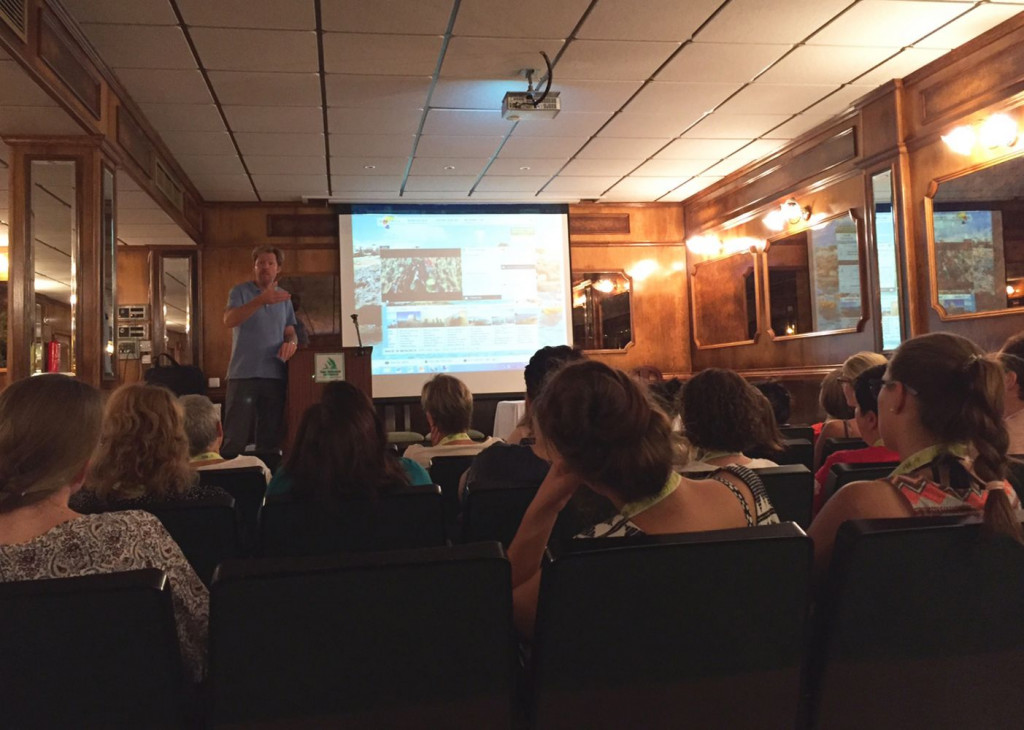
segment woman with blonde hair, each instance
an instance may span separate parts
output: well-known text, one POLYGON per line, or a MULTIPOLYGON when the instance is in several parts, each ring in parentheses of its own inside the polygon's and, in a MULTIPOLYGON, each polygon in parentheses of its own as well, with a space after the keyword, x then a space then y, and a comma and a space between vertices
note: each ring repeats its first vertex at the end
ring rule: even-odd
POLYGON ((816 566, 820 573, 828 566, 838 526, 848 520, 923 515, 973 513, 982 514, 990 530, 1021 539, 1018 499, 1005 480, 1008 435, 1002 420, 1003 372, 1001 365, 968 339, 948 333, 931 333, 906 341, 897 350, 877 386, 879 429, 884 444, 898 453, 902 463, 886 479, 848 484, 828 500, 808 531, 814 541, 816 566))
POLYGON ((182 658, 192 680, 200 680, 205 662, 208 607, 208 593, 176 544, 155 517, 142 511, 124 511, 82 516, 69 506, 69 499, 83 483, 90 460, 96 448, 102 411, 99 392, 89 385, 64 375, 48 374, 16 381, 0 392, 0 581, 7 582, 69 577, 152 568, 163 570, 168 576, 182 658))
POLYGON ((107 402, 100 434, 99 448, 85 489, 73 497, 72 506, 77 509, 92 512, 181 501, 191 501, 227 493, 218 488, 199 486, 197 473, 190 467, 188 439, 185 432, 182 412, 174 394, 165 388, 140 384, 124 385, 114 391, 107 402))
MULTIPOLYGON (((851 420, 857 404, 856 395, 853 388, 853 382, 861 373, 876 365, 884 365, 888 362, 883 354, 863 350, 847 358, 836 374, 829 374, 822 386, 822 399, 838 400, 837 395, 834 390, 837 384, 841 391, 850 415, 844 417, 825 421, 815 443, 814 452, 814 468, 819 469, 825 458, 824 450, 826 440, 830 438, 857 438, 861 436, 855 421, 851 420), (834 377, 833 383, 828 383, 829 379, 834 377), (827 382, 830 390, 826 393, 827 382)), ((829 410, 826 402, 822 400, 822 404, 830 414, 834 412, 838 403, 829 410)))

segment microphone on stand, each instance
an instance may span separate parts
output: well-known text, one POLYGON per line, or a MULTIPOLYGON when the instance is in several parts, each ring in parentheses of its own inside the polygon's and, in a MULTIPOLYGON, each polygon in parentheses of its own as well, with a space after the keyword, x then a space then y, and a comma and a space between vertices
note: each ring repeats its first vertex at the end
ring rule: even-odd
POLYGON ((354 313, 350 315, 356 330, 358 345, 361 349, 363 346, 358 320, 358 314, 354 313))

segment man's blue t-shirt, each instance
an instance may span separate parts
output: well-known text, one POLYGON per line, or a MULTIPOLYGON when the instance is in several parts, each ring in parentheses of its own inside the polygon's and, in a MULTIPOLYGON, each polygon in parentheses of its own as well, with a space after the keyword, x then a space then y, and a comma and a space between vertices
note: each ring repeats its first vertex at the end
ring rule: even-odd
MULTIPOLYGON (((295 326, 296 320, 291 299, 263 306, 239 326, 232 328, 232 354, 227 379, 260 378, 283 379, 286 375, 286 364, 276 356, 284 339, 285 326, 295 326)), ((227 309, 235 308, 243 305, 260 295, 261 290, 253 280, 232 287, 229 295, 227 309)))

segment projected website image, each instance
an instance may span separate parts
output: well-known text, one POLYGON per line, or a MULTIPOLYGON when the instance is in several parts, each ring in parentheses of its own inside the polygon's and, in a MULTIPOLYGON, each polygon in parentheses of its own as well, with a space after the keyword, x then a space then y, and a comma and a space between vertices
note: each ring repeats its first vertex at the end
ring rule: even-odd
POLYGON ((380 252, 380 274, 381 296, 384 302, 395 303, 460 299, 462 295, 462 264, 460 252, 456 249, 406 250, 389 250, 382 248, 380 252))

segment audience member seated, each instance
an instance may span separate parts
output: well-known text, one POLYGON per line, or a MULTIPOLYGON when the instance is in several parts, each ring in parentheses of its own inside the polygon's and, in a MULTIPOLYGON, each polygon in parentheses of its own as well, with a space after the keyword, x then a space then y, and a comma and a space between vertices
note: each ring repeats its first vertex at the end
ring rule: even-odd
POLYGON ((1002 347, 998 356, 1004 370, 1004 387, 1003 421, 1009 436, 1008 452, 1015 455, 1024 454, 1024 333, 1018 333, 1007 340, 1002 347))
POLYGON ((818 402, 825 415, 824 421, 812 425, 816 445, 820 439, 821 432, 832 422, 837 422, 839 426, 829 427, 832 431, 839 430, 839 435, 833 435, 832 437, 848 438, 851 430, 850 425, 854 415, 854 409, 847 404, 844 391, 839 380, 842 376, 842 367, 840 366, 825 376, 820 387, 818 402))
POLYGON ((271 472, 264 462, 256 456, 242 454, 230 459, 225 459, 218 453, 223 439, 223 428, 217 408, 208 397, 201 395, 186 395, 178 398, 184 413, 184 427, 188 441, 190 466, 198 471, 202 471, 258 467, 262 470, 267 481, 271 479, 271 472))
MULTIPOLYGON (((824 452, 825 442, 830 438, 845 438, 862 437, 853 418, 853 411, 857 404, 852 385, 855 378, 870 367, 877 365, 885 365, 887 361, 883 355, 874 352, 862 351, 847 358, 835 379, 835 383, 840 387, 847 408, 843 410, 842 420, 831 421, 827 418, 816 438, 813 463, 816 470, 820 467, 824 460, 824 452)), ((828 395, 829 399, 839 399, 831 390, 828 395)), ((825 383, 823 383, 821 396, 825 397, 825 383)), ((826 407, 826 413, 831 415, 833 411, 826 407)), ((829 407, 838 408, 838 402, 833 406, 830 402, 829 407)), ((833 390, 835 385, 829 385, 833 390)))
POLYGON ((524 370, 526 415, 509 443, 497 442, 480 452, 464 476, 464 484, 472 485, 475 481, 489 482, 502 481, 518 483, 535 483, 539 485, 547 473, 549 466, 533 435, 532 405, 540 393, 542 385, 549 376, 567 363, 585 359, 581 352, 564 345, 543 347, 533 355, 524 370))
POLYGON ((208 593, 176 544, 155 517, 140 510, 82 516, 69 507, 69 498, 82 484, 100 432, 102 409, 99 392, 89 385, 64 375, 48 374, 16 381, 0 393, 0 581, 7 582, 69 577, 152 568, 163 570, 169 577, 177 629, 184 664, 193 681, 201 678, 205 661, 208 614, 208 593))
POLYGON ((368 396, 349 383, 340 381, 327 384, 324 389, 321 402, 310 407, 303 416, 292 448, 280 470, 275 474, 267 488, 267 495, 293 493, 296 499, 314 501, 329 505, 336 504, 339 498, 368 497, 403 486, 432 485, 430 475, 418 464, 407 458, 398 457, 388 446, 385 427, 368 396))
POLYGON ((870 445, 866 448, 836 451, 828 456, 823 465, 816 474, 815 493, 813 514, 818 514, 825 499, 823 488, 833 465, 839 463, 899 462, 899 454, 884 445, 880 436, 877 398, 886 369, 886 365, 877 365, 869 368, 856 377, 853 385, 857 403, 854 417, 862 438, 870 445))
POLYGON ((85 487, 71 498, 71 507, 82 512, 97 512, 202 500, 214 496, 228 496, 222 488, 198 485, 198 476, 189 464, 188 440, 185 434, 181 410, 174 394, 166 388, 140 384, 124 385, 113 392, 106 404, 98 452, 85 487))
POLYGON ((792 403, 792 396, 788 389, 781 383, 776 380, 768 380, 753 384, 766 398, 771 406, 777 425, 782 426, 789 423, 792 403))
POLYGON ((683 468, 684 471, 706 471, 727 465, 739 465, 749 468, 775 467, 777 463, 768 459, 746 457, 743 452, 755 448, 782 450, 782 439, 769 403, 757 389, 733 371, 708 367, 686 382, 681 395, 684 433, 695 452, 683 468))
POLYGON ((651 405, 642 387, 626 374, 594 361, 585 361, 562 368, 548 382, 533 406, 540 443, 553 463, 526 513, 507 554, 511 563, 516 625, 524 635, 532 635, 540 580, 542 557, 558 515, 577 491, 584 487, 612 501, 618 515, 585 531, 580 537, 615 537, 642 534, 662 534, 770 524, 779 522, 757 475, 742 466, 724 466, 707 479, 691 480, 672 471, 672 442, 669 422, 663 411, 651 405))
POLYGON ((989 358, 969 339, 946 333, 931 333, 904 342, 896 351, 880 384, 878 399, 879 430, 885 445, 896 451, 902 461, 887 479, 849 483, 827 501, 808 532, 814 541, 816 569, 821 574, 828 566, 837 530, 843 522, 855 519, 889 518, 982 512, 990 530, 1020 537, 1019 501, 1004 478, 1008 438, 1002 419, 1003 371, 999 363, 989 358))
POLYGON ((468 433, 472 419, 473 397, 467 386, 455 377, 439 373, 424 385, 421 392, 421 405, 430 428, 429 436, 431 443, 430 447, 414 444, 406 449, 405 456, 428 468, 434 456, 474 456, 501 439, 491 437, 482 442, 473 442, 468 433))

